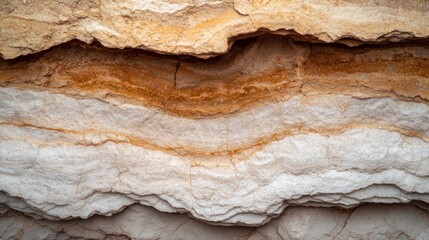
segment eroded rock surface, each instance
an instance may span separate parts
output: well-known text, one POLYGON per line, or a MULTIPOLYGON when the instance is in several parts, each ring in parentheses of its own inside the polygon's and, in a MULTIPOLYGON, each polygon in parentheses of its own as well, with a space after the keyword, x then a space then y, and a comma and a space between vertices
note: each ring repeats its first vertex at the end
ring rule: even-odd
POLYGON ((202 57, 226 52, 231 44, 230 39, 260 31, 269 31, 281 34, 298 34, 307 40, 315 40, 327 42, 340 41, 349 45, 354 45, 361 41, 398 41, 409 38, 426 38, 429 34, 429 3, 425 0, 405 1, 373 0, 369 1, 351 0, 326 0, 312 1, 290 0, 228 0, 224 1, 212 0, 195 1, 187 0, 174 1, 142 0, 117 1, 113 0, 86 0, 56 1, 8 0, 2 2, 0 6, 0 53, 5 58, 13 58, 22 55, 36 52, 73 39, 77 39, 87 42, 98 40, 106 47, 121 48, 129 47, 147 49, 160 52, 178 54, 188 54, 202 57))
POLYGON ((427 239, 429 232, 429 217, 426 211, 412 205, 395 205, 364 205, 352 210, 343 210, 332 208, 294 207, 289 208, 278 218, 264 226, 256 228, 214 226, 199 222, 184 215, 161 213, 151 208, 138 205, 130 206, 122 212, 111 217, 95 216, 85 220, 52 221, 42 220, 37 220, 5 207, 1 207, 2 215, 0 219, 0 233, 3 239, 16 239, 17 236, 23 239, 156 239, 237 239, 245 240, 282 239, 415 239, 422 240, 427 239))
POLYGON ((208 60, 168 57, 144 52, 108 50, 98 46, 88 46, 75 43, 62 46, 28 58, 2 62, 0 123, 2 164, 2 202, 17 210, 50 219, 86 218, 94 214, 112 214, 133 203, 149 205, 166 212, 187 212, 199 219, 220 224, 260 225, 279 214, 290 204, 352 207, 365 202, 381 202, 385 203, 419 201, 428 202, 429 145, 428 140, 429 128, 428 83, 429 48, 424 44, 392 44, 385 46, 348 48, 335 45, 299 43, 287 38, 268 35, 242 42, 227 55, 208 60))
POLYGON ((0 2, 0 125, 0 239, 67 239, 71 238, 120 239, 381 239, 429 239, 429 58, 427 1, 293 1, 98 1, 38 2, 27 0, 0 2))

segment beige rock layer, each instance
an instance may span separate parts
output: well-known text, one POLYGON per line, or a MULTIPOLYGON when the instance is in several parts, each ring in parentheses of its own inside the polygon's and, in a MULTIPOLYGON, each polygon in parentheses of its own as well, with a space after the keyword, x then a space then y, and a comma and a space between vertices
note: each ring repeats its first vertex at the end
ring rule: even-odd
POLYGON ((329 42, 338 41, 351 45, 358 44, 357 40, 374 42, 385 41, 398 41, 409 38, 424 38, 429 36, 429 3, 425 0, 405 1, 373 0, 369 1, 351 0, 322 0, 318 1, 282 0, 228 0, 224 1, 206 0, 197 2, 188 0, 174 1, 147 1, 139 0, 115 1, 111 0, 57 1, 8 0, 0 2, 0 55, 8 59, 27 54, 37 52, 77 38, 88 43, 97 40, 105 46, 115 48, 142 48, 165 53, 194 55, 202 57, 226 52, 235 38, 264 31, 286 34, 298 35, 300 39, 329 42))

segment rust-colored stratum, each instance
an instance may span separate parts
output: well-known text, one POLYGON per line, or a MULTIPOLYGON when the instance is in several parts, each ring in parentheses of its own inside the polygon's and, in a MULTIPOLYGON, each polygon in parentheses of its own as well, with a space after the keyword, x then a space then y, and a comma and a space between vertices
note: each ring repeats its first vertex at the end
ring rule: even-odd
POLYGON ((314 44, 294 41, 288 38, 274 35, 264 35, 256 38, 247 39, 237 43, 227 54, 205 60, 198 59, 187 56, 168 56, 130 49, 122 50, 104 48, 97 45, 88 45, 76 42, 61 45, 33 56, 1 62, 0 69, 3 73, 0 80, 2 86, 65 94, 72 97, 95 98, 105 101, 119 101, 161 110, 171 115, 191 118, 214 117, 234 113, 271 102, 280 102, 299 95, 309 96, 333 94, 341 94, 358 98, 385 97, 425 103, 429 96, 429 45, 425 42, 419 42, 402 44, 392 43, 383 45, 349 48, 336 44, 314 44))

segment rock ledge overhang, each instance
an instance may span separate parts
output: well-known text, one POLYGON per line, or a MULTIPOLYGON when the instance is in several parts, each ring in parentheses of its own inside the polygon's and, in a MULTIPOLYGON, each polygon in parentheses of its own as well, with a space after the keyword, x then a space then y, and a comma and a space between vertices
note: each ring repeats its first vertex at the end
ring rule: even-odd
POLYGON ((76 39, 89 43, 95 40, 110 48, 137 48, 171 54, 182 54, 206 57, 226 53, 235 39, 254 34, 260 31, 267 31, 280 34, 290 34, 307 41, 341 42, 351 46, 367 42, 399 41, 411 38, 427 38, 429 34, 429 5, 426 0, 406 1, 367 1, 363 4, 357 0, 323 0, 319 1, 281 0, 254 0, 216 1, 212 0, 196 1, 186 0, 174 2, 164 1, 155 1, 127 0, 118 2, 113 0, 91 0, 59 2, 55 1, 33 1, 9 0, 0 5, 0 53, 5 60, 47 49, 53 46, 76 39))

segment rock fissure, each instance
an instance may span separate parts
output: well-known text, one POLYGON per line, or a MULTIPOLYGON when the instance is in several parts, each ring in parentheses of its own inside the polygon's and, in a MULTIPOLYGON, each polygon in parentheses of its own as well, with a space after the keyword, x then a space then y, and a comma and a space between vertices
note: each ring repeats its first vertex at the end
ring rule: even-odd
POLYGON ((180 56, 176 65, 176 69, 174 75, 174 88, 177 88, 177 74, 179 70, 180 66, 181 59, 180 56))

